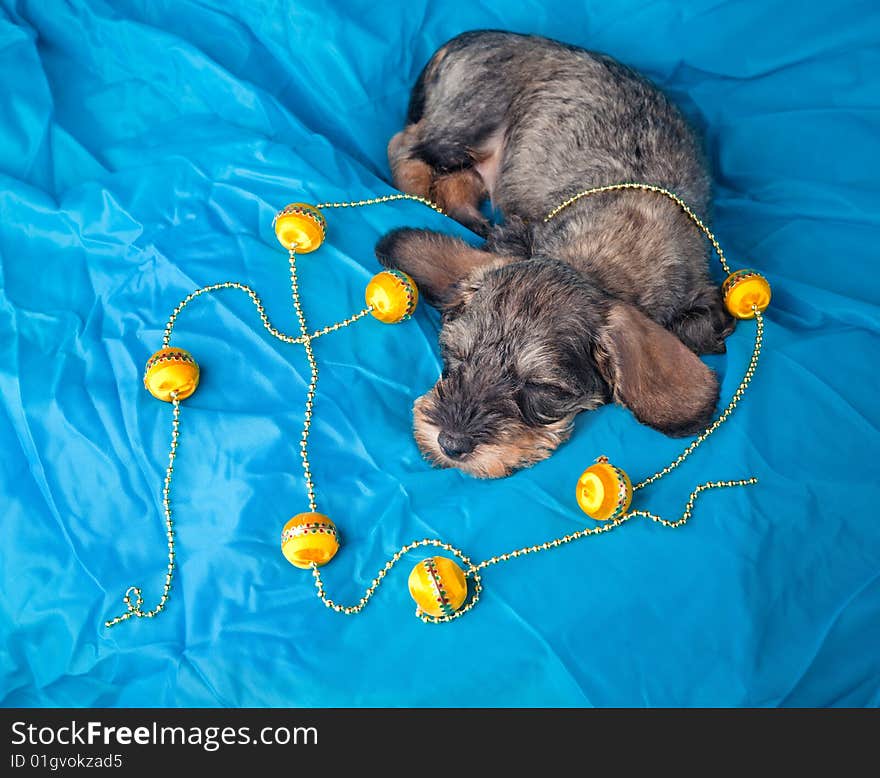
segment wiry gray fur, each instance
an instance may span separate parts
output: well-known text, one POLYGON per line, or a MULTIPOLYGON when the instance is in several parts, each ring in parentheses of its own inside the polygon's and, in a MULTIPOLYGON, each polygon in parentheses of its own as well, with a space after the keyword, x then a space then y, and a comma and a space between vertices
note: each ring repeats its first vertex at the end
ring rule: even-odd
POLYGON ((416 436, 425 454, 437 463, 484 476, 502 475, 544 457, 568 435, 575 413, 615 399, 631 408, 639 419, 672 435, 692 434, 709 421, 719 394, 715 377, 692 353, 720 352, 733 325, 709 276, 705 240, 678 206, 660 195, 642 192, 616 192, 585 198, 545 224, 544 216, 576 191, 627 180, 659 185, 677 193, 705 218, 710 183, 697 141, 678 110, 649 82, 611 58, 542 38, 489 31, 462 34, 439 49, 422 72, 411 96, 407 127, 389 143, 389 158, 397 186, 416 194, 436 197, 452 215, 488 239, 482 250, 427 230, 398 230, 384 237, 376 249, 381 261, 412 274, 428 300, 445 311, 441 343, 446 370, 437 385, 416 403, 416 436), (491 228, 478 212, 479 200, 488 194, 504 216, 504 224, 491 228))

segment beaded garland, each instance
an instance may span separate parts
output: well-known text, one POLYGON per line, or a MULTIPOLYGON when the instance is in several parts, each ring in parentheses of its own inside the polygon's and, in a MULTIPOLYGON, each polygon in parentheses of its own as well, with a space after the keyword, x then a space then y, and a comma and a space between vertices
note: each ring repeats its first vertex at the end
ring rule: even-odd
POLYGON ((328 517, 316 512, 308 512, 299 514, 290 519, 284 527, 281 534, 281 549, 284 556, 291 564, 304 569, 310 569, 313 564, 320 566, 330 561, 339 549, 340 539, 335 525, 328 517))
POLYGON ((730 274, 722 285, 722 296, 729 313, 738 318, 753 318, 752 307, 754 306, 757 311, 762 312, 768 307, 771 297, 771 290, 768 282, 761 274, 752 269, 742 269, 730 274))
POLYGON ((146 364, 143 378, 144 386, 155 397, 163 401, 170 402, 173 391, 178 400, 184 399, 192 394, 198 386, 200 375, 200 370, 195 360, 189 352, 179 348, 164 347, 150 358, 146 364))
POLYGON ((165 328, 162 346, 146 363, 143 383, 154 396, 172 404, 172 436, 162 495, 168 550, 168 562, 162 596, 154 608, 145 612, 141 588, 132 585, 122 598, 127 610, 104 623, 109 628, 131 618, 156 617, 165 607, 170 596, 176 557, 170 493, 179 436, 180 402, 194 392, 199 380, 199 365, 189 352, 169 345, 176 318, 191 301, 207 293, 228 289, 244 291, 252 301, 267 332, 284 343, 303 346, 311 370, 299 449, 310 512, 297 514, 282 528, 281 548, 291 565, 311 570, 318 598, 330 609, 348 615, 359 613, 365 607, 386 575, 408 552, 428 546, 442 548, 461 562, 442 556, 427 558, 411 569, 409 591, 417 603, 416 616, 428 624, 455 620, 477 605, 482 589, 481 571, 498 563, 565 545, 581 538, 609 532, 634 517, 642 517, 669 528, 681 528, 690 518, 698 495, 707 490, 757 484, 756 477, 701 483, 691 492, 680 519, 671 522, 645 510, 629 510, 633 493, 660 479, 683 463, 734 411, 754 376, 763 343, 764 324, 762 315, 772 296, 767 279, 753 269, 731 272, 718 241, 691 208, 673 192, 655 185, 625 182, 586 189, 573 195, 546 215, 545 223, 584 197, 627 190, 658 194, 674 201, 709 240, 727 277, 721 289, 727 309, 739 319, 756 319, 755 347, 742 380, 722 413, 668 465, 633 486, 627 474, 602 456, 579 477, 576 502, 597 524, 545 542, 504 553, 476 563, 451 544, 428 538, 403 545, 384 565, 356 605, 340 605, 327 596, 319 568, 335 556, 341 539, 334 523, 318 511, 308 456, 308 441, 319 374, 311 341, 351 325, 369 314, 388 324, 410 319, 418 302, 418 288, 409 276, 397 270, 385 270, 374 276, 367 288, 365 308, 346 319, 309 333, 300 299, 296 263, 297 253, 308 253, 320 247, 326 236, 326 220, 321 209, 361 207, 403 200, 416 201, 442 214, 441 208, 425 198, 401 193, 356 201, 310 204, 293 202, 278 212, 272 222, 278 241, 288 250, 292 299, 301 335, 291 336, 273 327, 257 294, 248 285, 228 280, 192 291, 173 311, 165 328))
POLYGON ((595 464, 586 469, 579 479, 576 497, 579 505, 583 511, 593 518, 600 521, 613 521, 623 514, 630 504, 633 490, 629 476, 620 468, 610 464, 607 457, 601 456, 596 459, 595 464))
POLYGON ((310 534, 324 534, 331 535, 338 538, 338 534, 335 528, 331 525, 319 522, 312 522, 303 524, 287 529, 282 532, 281 539, 282 544, 291 538, 298 537, 310 534))
POLYGON ((436 615, 451 615, 455 609, 451 603, 447 593, 443 587, 447 585, 442 582, 434 557, 423 561, 422 565, 427 574, 431 584, 432 592, 434 594, 440 614, 436 615))
POLYGON ((418 301, 418 294, 417 287, 412 278, 405 273, 396 269, 387 269, 373 277, 367 286, 365 292, 365 301, 372 315, 379 321, 389 324, 397 323, 410 319, 418 301))
POLYGON ((273 220, 273 228, 280 243, 289 250, 295 248, 300 253, 308 253, 317 249, 322 244, 326 237, 326 220, 320 210, 308 204, 302 203, 294 203, 288 205, 276 214, 273 220))
POLYGON ((146 364, 144 374, 144 383, 147 384, 148 378, 153 367, 166 362, 185 362, 193 365, 197 365, 192 355, 182 349, 172 349, 168 348, 156 353, 150 358, 146 364))
POLYGON ((322 235, 322 239, 326 237, 327 224, 326 219, 320 209, 310 205, 302 203, 294 203, 286 206, 277 213, 273 219, 273 230, 277 225, 278 220, 283 217, 289 215, 295 215, 304 216, 314 221, 319 225, 322 235))
POLYGON ((385 272, 397 279, 401 283, 405 298, 406 304, 406 309, 401 321, 409 320, 414 312, 417 304, 418 296, 417 287, 412 278, 402 271, 395 269, 387 269, 385 272))
POLYGON ((467 598, 467 583, 462 569, 453 561, 445 557, 430 557, 415 566, 409 578, 408 587, 411 595, 418 605, 417 613, 418 617, 437 618, 447 618, 452 616, 467 598))

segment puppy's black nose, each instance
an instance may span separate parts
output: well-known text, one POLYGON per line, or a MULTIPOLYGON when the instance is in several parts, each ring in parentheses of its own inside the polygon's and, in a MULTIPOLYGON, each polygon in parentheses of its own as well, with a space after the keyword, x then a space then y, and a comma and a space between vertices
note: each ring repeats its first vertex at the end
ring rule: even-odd
POLYGON ((473 451, 474 446, 472 440, 465 436, 441 432, 438 436, 438 442, 440 447, 447 456, 452 459, 458 459, 473 451))

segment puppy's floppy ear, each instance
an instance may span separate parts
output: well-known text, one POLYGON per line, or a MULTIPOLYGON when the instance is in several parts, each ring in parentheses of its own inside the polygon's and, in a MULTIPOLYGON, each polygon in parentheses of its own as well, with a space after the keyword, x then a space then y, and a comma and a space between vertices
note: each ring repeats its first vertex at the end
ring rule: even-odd
POLYGON ((461 239, 428 230, 403 228, 391 231, 380 239, 375 248, 376 255, 383 266, 401 270, 412 277, 428 303, 444 311, 449 311, 462 304, 469 291, 463 282, 478 269, 508 258, 474 248, 461 239))
POLYGON ((596 352, 597 365, 612 389, 614 399, 630 409, 639 421, 672 436, 687 436, 701 431, 711 421, 719 396, 719 386, 715 374, 674 335, 650 319, 634 307, 615 300, 610 306, 605 323, 599 334, 596 352))

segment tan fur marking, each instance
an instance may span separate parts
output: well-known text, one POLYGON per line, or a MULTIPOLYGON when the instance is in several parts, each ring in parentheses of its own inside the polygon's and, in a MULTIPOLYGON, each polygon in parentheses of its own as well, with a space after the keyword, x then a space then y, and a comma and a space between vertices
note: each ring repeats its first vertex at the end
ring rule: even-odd
POLYGON ((445 58, 448 52, 448 48, 444 46, 439 49, 435 53, 428 64, 426 71, 426 78, 429 80, 433 79, 436 75, 440 65, 445 58))
POLYGON ((426 414, 429 407, 436 399, 436 386, 414 402, 414 436, 420 450, 427 461, 436 466, 447 468, 455 467, 475 477, 484 478, 504 478, 518 469, 529 466, 549 457, 552 452, 569 437, 573 428, 574 414, 554 424, 537 429, 510 420, 506 429, 500 431, 496 443, 479 445, 463 459, 453 461, 444 454, 438 443, 439 428, 429 421, 426 414))
POLYGON ((391 169, 393 182, 397 188, 404 192, 426 198, 430 196, 433 177, 433 169, 423 161, 411 158, 410 153, 412 148, 418 141, 418 124, 412 124, 393 136, 389 142, 387 150, 389 163, 391 169))
POLYGON ((481 178, 473 169, 468 168, 438 177, 434 182, 432 192, 432 199, 446 211, 455 217, 459 214, 465 214, 471 217, 481 218, 479 211, 479 204, 486 195, 486 191, 481 178))

